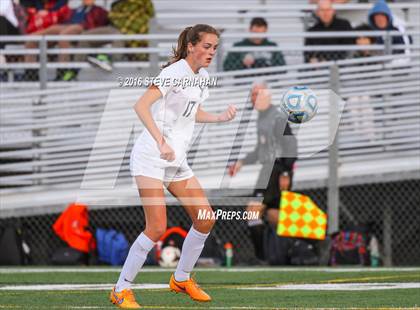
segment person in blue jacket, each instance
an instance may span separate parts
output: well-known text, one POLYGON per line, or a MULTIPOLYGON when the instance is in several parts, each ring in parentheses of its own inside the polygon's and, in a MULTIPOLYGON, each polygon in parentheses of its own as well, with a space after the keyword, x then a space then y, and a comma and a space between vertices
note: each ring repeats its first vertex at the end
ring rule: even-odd
MULTIPOLYGON (((390 37, 392 38, 391 45, 407 45, 412 43, 412 38, 408 36, 404 37, 403 33, 394 25, 394 20, 392 12, 387 3, 383 0, 378 0, 369 12, 368 15, 368 19, 369 23, 374 30, 381 31, 398 31, 402 34, 400 35, 390 37)), ((404 53, 404 48, 399 49, 393 49, 392 53, 397 54, 404 53)), ((384 44, 384 38, 380 37, 377 37, 377 44, 384 44)))

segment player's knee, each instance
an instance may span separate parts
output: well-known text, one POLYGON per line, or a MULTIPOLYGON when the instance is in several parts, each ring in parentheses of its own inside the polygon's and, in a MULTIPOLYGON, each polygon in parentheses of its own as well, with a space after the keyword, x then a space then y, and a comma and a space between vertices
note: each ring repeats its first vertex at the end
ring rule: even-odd
POLYGON ((194 222, 194 228, 200 232, 203 233, 209 233, 212 229, 215 223, 215 219, 208 219, 204 220, 198 220, 194 222))
POLYGON ((152 240, 155 242, 159 240, 161 236, 165 233, 167 228, 166 225, 153 225, 155 226, 149 227, 145 230, 146 235, 152 240))
POLYGON ((156 229, 156 233, 159 237, 159 238, 166 232, 167 228, 166 226, 161 226, 163 227, 159 227, 156 229))

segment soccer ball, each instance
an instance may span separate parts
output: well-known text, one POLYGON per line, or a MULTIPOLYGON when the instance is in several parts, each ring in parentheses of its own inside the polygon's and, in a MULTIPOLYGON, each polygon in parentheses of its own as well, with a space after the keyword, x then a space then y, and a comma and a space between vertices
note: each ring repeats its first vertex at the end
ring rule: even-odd
POLYGON ((172 246, 167 246, 162 249, 159 261, 159 265, 162 267, 166 267, 171 268, 176 267, 177 264, 179 260, 181 254, 180 250, 176 247, 172 246))
POLYGON ((318 105, 317 98, 314 92, 309 88, 305 86, 295 86, 288 89, 284 94, 282 98, 280 107, 282 111, 286 114, 289 121, 293 123, 303 123, 308 121, 312 119, 316 114, 318 109, 318 105))

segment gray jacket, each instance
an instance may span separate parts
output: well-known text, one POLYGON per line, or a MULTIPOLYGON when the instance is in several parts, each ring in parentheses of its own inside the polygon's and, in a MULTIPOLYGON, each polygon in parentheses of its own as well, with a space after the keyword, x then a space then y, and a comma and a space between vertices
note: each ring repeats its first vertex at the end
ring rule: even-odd
POLYGON ((267 110, 259 112, 257 124, 257 143, 256 148, 243 159, 243 164, 252 164, 258 161, 263 165, 264 170, 273 167, 273 164, 277 165, 280 170, 283 171, 291 172, 297 157, 297 141, 291 130, 287 120, 275 106, 271 105, 267 110))

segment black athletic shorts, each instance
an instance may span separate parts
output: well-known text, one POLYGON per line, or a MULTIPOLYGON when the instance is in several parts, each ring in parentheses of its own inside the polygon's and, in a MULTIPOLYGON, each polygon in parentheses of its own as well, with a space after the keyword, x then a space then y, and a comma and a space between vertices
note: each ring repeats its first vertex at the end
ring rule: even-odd
MULTIPOLYGON (((266 189, 255 189, 253 193, 253 197, 264 197, 262 202, 266 207, 268 209, 278 209, 280 204, 281 197, 281 193, 279 189, 279 179, 280 175, 285 171, 274 165, 269 181, 267 185, 266 189)), ((289 172, 290 180, 290 186, 292 183, 293 173, 289 172)))

